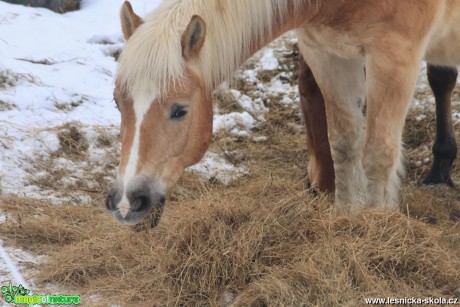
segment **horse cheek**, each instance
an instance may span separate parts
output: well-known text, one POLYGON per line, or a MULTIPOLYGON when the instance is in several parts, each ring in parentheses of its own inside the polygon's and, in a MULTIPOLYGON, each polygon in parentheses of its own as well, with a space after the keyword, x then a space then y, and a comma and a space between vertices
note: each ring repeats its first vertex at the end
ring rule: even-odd
POLYGON ((188 146, 186 154, 190 155, 188 160, 187 166, 189 166, 198 163, 202 158, 206 152, 212 139, 213 115, 212 108, 212 104, 206 100, 201 102, 202 107, 197 109, 192 122, 191 131, 188 137, 188 146), (211 106, 208 109, 207 105, 211 106))

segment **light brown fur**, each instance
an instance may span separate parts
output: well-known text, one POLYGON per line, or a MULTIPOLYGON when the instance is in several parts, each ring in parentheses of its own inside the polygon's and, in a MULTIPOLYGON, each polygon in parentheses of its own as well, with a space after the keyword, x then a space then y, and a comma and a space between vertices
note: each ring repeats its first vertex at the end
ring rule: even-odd
MULTIPOLYGON (((430 62, 449 64, 460 63, 460 1, 420 0, 352 0, 330 1, 286 0, 282 1, 254 0, 173 0, 167 2, 146 18, 130 36, 120 59, 116 85, 126 90, 126 95, 120 98, 123 104, 132 101, 137 114, 146 114, 141 120, 139 153, 139 158, 135 173, 162 179, 168 190, 174 185, 184 167, 199 160, 209 143, 212 124, 210 99, 213 88, 228 77, 251 54, 287 30, 297 29, 301 53, 309 64, 325 99, 330 142, 336 177, 336 206, 339 211, 351 211, 362 206, 396 208, 398 203, 401 135, 408 106, 414 89, 420 61, 426 56, 430 62), (198 15, 203 22, 205 37, 199 37, 197 49, 184 50, 183 37, 191 37, 192 15, 198 15), (180 121, 172 122, 167 117, 177 99, 191 108, 189 114, 180 121), (367 132, 363 130, 362 117, 358 102, 367 98, 367 132)), ((135 22, 122 20, 125 36, 135 22)), ((131 127, 133 116, 123 116, 122 126, 131 127)), ((125 160, 122 155, 121 171, 125 160)))
POLYGON ((190 82, 176 87, 178 95, 173 94, 165 98, 162 103, 153 103, 146 116, 150 120, 144 120, 141 127, 141 133, 140 137, 143 141, 139 149, 139 159, 137 169, 137 173, 153 174, 164 181, 168 187, 172 187, 176 183, 184 168, 199 162, 206 151, 211 140, 212 134, 212 118, 213 114, 211 100, 210 96, 206 97, 206 92, 204 89, 204 83, 191 69, 187 69, 186 74, 190 82), (192 99, 195 103, 189 112, 188 118, 184 118, 185 123, 179 123, 168 124, 166 119, 171 106, 174 102, 179 102, 183 99, 192 99), (183 125, 187 125, 188 129, 183 129, 183 125))

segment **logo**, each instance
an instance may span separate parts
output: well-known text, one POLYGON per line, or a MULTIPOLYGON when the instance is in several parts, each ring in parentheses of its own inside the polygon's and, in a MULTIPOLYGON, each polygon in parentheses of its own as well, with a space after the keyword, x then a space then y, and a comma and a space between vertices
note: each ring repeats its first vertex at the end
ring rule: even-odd
POLYGON ((17 286, 13 286, 11 281, 8 286, 1 286, 1 293, 2 297, 7 303, 19 305, 32 305, 36 304, 45 305, 67 305, 74 304, 76 305, 80 303, 80 295, 61 295, 63 294, 55 295, 48 294, 44 295, 30 294, 30 290, 24 288, 21 284, 17 286))
POLYGON ((6 286, 1 287, 2 298, 3 297, 7 303, 12 303, 14 302, 14 298, 18 295, 25 296, 29 294, 31 290, 25 289, 22 285, 16 286, 12 286, 11 282, 10 282, 8 287, 6 286))

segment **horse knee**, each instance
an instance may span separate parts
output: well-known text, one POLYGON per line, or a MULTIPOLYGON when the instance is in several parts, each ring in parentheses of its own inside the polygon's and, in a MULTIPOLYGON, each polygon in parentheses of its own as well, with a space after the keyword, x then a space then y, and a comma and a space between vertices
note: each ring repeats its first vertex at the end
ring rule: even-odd
POLYGON ((372 146, 367 145, 364 152, 363 161, 363 165, 366 171, 368 178, 373 179, 387 179, 391 169, 397 162, 398 158, 400 154, 400 148, 399 144, 386 144, 382 146, 378 146, 374 145, 372 146))
POLYGON ((333 159, 335 163, 340 164, 346 163, 350 161, 354 161, 358 159, 361 155, 359 148, 359 142, 356 141, 359 139, 359 136, 350 134, 349 135, 335 140, 331 140, 330 146, 333 159))
POLYGON ((368 183, 368 206, 373 207, 378 207, 390 209, 398 209, 399 197, 400 178, 404 171, 402 163, 400 145, 399 143, 395 143, 391 144, 373 144, 372 147, 367 144, 363 159, 363 165, 368 183))

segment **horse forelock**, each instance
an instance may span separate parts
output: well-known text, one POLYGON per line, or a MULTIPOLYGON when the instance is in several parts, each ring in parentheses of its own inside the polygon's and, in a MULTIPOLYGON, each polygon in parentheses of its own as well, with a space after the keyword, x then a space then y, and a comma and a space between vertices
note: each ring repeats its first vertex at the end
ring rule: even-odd
MULTIPOLYGON (((146 18, 144 23, 139 27, 127 42, 119 60, 117 78, 128 90, 132 96, 153 97, 165 97, 170 89, 171 84, 177 84, 186 80, 185 68, 186 64, 182 54, 181 36, 192 16, 196 14, 203 18, 207 27, 207 32, 204 45, 200 53, 199 63, 207 88, 211 89, 230 76, 246 57, 252 52, 251 48, 271 33, 273 22, 275 15, 285 16, 289 1, 264 0, 171 0, 166 1, 146 18)), ((296 6, 308 0, 294 0, 296 6)))
POLYGON ((117 74, 117 79, 133 98, 137 96, 143 98, 148 97, 151 99, 164 97, 167 93, 169 85, 178 82, 182 82, 185 78, 184 71, 185 65, 181 50, 180 39, 180 34, 178 30, 174 30, 172 26, 155 20, 151 21, 146 20, 146 22, 140 26, 126 43, 124 48, 120 56, 117 74))

